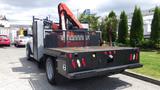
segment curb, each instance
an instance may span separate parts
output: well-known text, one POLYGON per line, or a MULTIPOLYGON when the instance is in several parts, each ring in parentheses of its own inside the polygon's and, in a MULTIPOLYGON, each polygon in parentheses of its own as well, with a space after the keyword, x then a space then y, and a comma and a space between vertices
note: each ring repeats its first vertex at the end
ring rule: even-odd
POLYGON ((160 86, 160 80, 157 80, 150 77, 139 74, 138 74, 134 72, 129 71, 126 71, 122 72, 122 74, 133 77, 138 79, 152 83, 160 86))

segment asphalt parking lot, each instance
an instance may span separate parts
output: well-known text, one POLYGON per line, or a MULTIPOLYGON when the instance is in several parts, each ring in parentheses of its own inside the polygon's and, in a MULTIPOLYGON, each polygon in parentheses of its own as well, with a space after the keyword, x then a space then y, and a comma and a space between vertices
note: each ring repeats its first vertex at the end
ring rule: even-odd
POLYGON ((0 47, 0 62, 1 60, 0 67, 0 90, 160 90, 160 86, 149 83, 132 77, 121 74, 114 75, 107 77, 97 77, 84 79, 78 80, 69 80, 65 79, 59 82, 57 86, 53 86, 49 84, 47 80, 45 75, 45 71, 43 70, 38 69, 36 62, 32 61, 27 61, 25 55, 25 48, 21 47, 22 48, 8 47, 0 47))

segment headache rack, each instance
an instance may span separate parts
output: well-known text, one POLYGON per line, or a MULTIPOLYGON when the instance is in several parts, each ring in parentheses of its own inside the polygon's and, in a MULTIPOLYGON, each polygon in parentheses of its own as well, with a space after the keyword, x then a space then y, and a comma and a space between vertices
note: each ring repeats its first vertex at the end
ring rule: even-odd
POLYGON ((64 30, 48 31, 49 30, 45 31, 44 46, 45 47, 49 48, 64 47, 78 47, 93 46, 100 46, 101 40, 101 32, 92 31, 82 30, 64 30))

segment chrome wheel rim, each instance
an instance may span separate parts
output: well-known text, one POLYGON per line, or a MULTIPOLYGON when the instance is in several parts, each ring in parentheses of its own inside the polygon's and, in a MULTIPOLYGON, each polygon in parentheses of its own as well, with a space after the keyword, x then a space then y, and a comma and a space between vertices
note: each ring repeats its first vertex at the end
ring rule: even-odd
POLYGON ((28 59, 29 54, 28 56, 29 52, 27 48, 26 51, 26 56, 28 59))
POLYGON ((46 70, 48 79, 50 80, 54 77, 54 73, 53 68, 52 59, 50 58, 48 58, 46 62, 46 70))

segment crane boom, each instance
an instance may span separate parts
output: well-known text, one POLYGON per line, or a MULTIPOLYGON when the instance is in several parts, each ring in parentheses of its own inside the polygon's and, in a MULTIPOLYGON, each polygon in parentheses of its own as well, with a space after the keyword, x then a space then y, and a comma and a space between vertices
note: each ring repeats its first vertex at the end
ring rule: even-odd
POLYGON ((65 30, 66 30, 66 19, 67 19, 74 25, 79 29, 82 29, 83 27, 79 21, 78 21, 74 15, 70 10, 65 3, 60 3, 58 6, 59 20, 60 25, 60 29, 65 30))

